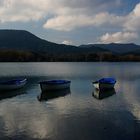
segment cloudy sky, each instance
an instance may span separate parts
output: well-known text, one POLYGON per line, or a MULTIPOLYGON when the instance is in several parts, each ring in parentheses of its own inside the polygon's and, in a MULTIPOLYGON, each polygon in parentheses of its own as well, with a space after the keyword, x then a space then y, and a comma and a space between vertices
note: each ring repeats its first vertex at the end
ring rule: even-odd
POLYGON ((109 43, 113 42, 120 43, 126 43, 133 42, 140 45, 140 0, 0 0, 0 29, 20 29, 27 30, 40 37, 53 42, 77 45, 83 44, 94 43, 109 43))

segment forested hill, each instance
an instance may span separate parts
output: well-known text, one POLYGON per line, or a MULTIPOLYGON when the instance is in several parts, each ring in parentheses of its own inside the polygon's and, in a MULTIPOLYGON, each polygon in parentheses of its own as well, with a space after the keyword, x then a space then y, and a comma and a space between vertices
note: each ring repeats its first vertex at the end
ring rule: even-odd
POLYGON ((3 62, 28 62, 35 61, 33 62, 42 61, 140 61, 139 55, 136 50, 140 50, 140 46, 133 44, 114 44, 116 43, 108 44, 97 44, 77 46, 58 44, 44 40, 27 31, 23 30, 0 30, 0 61, 3 62), (113 50, 117 49, 117 51, 113 50))
POLYGON ((87 49, 88 48, 81 48, 74 46, 66 45, 62 44, 58 44, 54 43, 41 39, 38 37, 27 31, 21 30, 0 30, 0 49, 20 50, 25 51, 23 50, 35 52, 38 53, 38 52, 45 53, 54 53, 52 54, 59 53, 71 53, 88 52, 92 52, 90 51, 97 52, 103 52, 108 50, 96 47, 92 47, 87 49))
POLYGON ((91 47, 95 46, 93 47, 99 47, 104 49, 108 49, 109 50, 113 53, 123 54, 128 53, 132 51, 133 52, 139 49, 140 51, 140 45, 137 45, 133 43, 124 44, 118 43, 111 43, 109 44, 95 44, 85 45, 81 45, 81 47, 86 47, 87 48, 93 46, 91 47))

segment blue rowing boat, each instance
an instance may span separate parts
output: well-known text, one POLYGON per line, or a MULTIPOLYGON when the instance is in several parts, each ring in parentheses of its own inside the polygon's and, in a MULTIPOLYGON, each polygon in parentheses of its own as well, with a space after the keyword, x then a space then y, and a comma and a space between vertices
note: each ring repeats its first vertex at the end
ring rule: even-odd
POLYGON ((49 90, 60 90, 70 88, 70 85, 71 81, 65 80, 47 80, 49 81, 44 81, 40 82, 40 85, 42 92, 49 90))
POLYGON ((0 90, 13 90, 21 88, 26 84, 27 80, 26 78, 21 78, 17 79, 3 81, 0 81, 0 90))
POLYGON ((95 88, 98 89, 110 89, 114 88, 116 81, 114 78, 103 78, 97 81, 93 82, 92 82, 95 88))

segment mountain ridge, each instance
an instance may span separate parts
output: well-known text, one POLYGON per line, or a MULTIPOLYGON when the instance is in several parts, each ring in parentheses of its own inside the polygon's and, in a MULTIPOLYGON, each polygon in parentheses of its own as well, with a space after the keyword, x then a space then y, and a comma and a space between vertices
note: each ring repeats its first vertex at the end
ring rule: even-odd
POLYGON ((82 45, 79 46, 83 47, 87 47, 88 48, 92 46, 93 47, 97 47, 104 48, 105 50, 105 48, 112 52, 113 53, 124 54, 129 52, 134 51, 138 49, 140 49, 140 45, 138 45, 134 43, 110 43, 108 44, 96 44, 82 45))
MULTIPOLYGON (((55 52, 62 53, 67 53, 72 51, 73 52, 79 52, 84 51, 82 52, 89 51, 86 49, 84 48, 82 49, 78 47, 70 45, 59 44, 47 41, 48 40, 42 39, 27 31, 23 30, 0 30, 0 48, 10 49, 8 48, 24 50, 34 51, 39 52, 37 51, 44 53, 42 52, 55 53, 55 52)), ((96 48, 92 48, 93 51, 105 51, 105 49, 94 47, 96 48)), ((91 52, 91 47, 90 50, 91 52)), ((106 51, 108 51, 107 49, 106 51)))
POLYGON ((139 53, 135 53, 139 50, 140 50, 140 46, 132 43, 126 44, 119 44, 115 43, 105 44, 98 44, 82 45, 78 46, 61 44, 50 42, 44 39, 42 39, 31 33, 27 31, 23 30, 8 30, 4 29, 6 30, 0 30, 0 61, 3 62, 14 62, 12 61, 20 62, 41 61, 71 61, 123 61, 140 61, 139 53))

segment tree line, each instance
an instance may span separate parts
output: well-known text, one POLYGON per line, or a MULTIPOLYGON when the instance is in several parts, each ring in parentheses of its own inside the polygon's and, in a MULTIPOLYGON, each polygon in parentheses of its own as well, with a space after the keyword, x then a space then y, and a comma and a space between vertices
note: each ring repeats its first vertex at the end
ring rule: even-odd
POLYGON ((52 53, 40 53, 27 51, 11 50, 1 50, 0 53, 0 62, 100 62, 113 62, 130 61, 135 61, 139 62, 140 60, 140 55, 130 54, 122 55, 114 54, 110 52, 94 53, 93 52, 89 53, 68 53, 64 54, 52 53))

